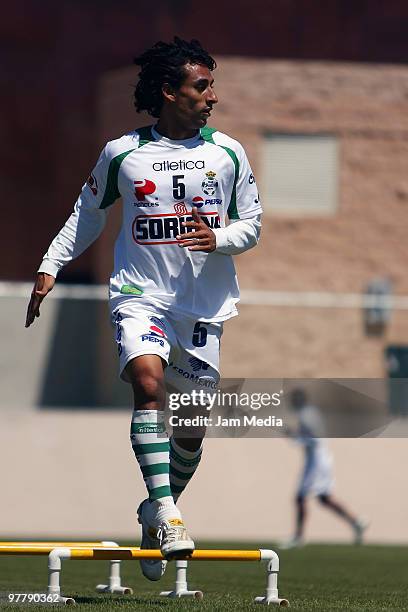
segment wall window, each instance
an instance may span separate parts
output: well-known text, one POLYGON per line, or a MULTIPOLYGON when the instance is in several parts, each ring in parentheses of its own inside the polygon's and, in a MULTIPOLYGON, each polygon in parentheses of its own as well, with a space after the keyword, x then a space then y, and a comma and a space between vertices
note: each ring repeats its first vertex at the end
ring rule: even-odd
POLYGON ((321 215, 326 216, 335 214, 338 204, 338 145, 337 138, 333 135, 299 134, 269 134, 265 137, 263 145, 260 185, 263 206, 266 213, 300 217, 321 215))

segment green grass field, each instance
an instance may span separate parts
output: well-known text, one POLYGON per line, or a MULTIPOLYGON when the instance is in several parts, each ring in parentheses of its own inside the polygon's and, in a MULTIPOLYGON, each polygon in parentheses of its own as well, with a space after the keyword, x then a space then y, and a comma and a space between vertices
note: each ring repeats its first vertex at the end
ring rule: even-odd
MULTIPOLYGON (((281 568, 279 583, 280 596, 289 599, 292 610, 351 611, 408 610, 408 547, 384 546, 309 545, 301 549, 280 552, 281 568)), ((264 594, 266 582, 263 564, 255 563, 191 562, 189 566, 189 587, 203 590, 204 595, 203 601, 177 600, 166 600, 159 597, 159 591, 173 589, 174 568, 170 565, 161 583, 151 583, 142 577, 137 561, 122 562, 122 584, 133 588, 134 596, 99 595, 94 592, 94 587, 97 583, 106 582, 108 562, 104 561, 68 561, 63 564, 61 585, 63 594, 73 596, 77 602, 76 609, 99 612, 120 612, 124 610, 173 611, 177 610, 216 611, 261 610, 260 606, 252 603, 253 597, 264 594)), ((12 610, 44 610, 44 605, 20 605, 7 603, 7 594, 11 592, 46 592, 47 578, 47 557, 0 557, 0 607, 12 610)), ((200 543, 200 548, 259 548, 259 544, 216 544, 200 543)))

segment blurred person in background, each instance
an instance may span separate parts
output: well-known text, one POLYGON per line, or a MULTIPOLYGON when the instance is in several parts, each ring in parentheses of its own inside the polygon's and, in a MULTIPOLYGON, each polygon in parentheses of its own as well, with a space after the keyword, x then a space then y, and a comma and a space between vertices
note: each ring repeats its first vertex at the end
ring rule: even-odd
POLYGON ((196 39, 189 42, 176 37, 172 43, 158 42, 134 61, 141 69, 135 91, 136 111, 146 111, 158 121, 154 124, 138 129, 107 143, 81 192, 71 216, 51 244, 38 271, 27 313, 26 328, 40 315, 40 303, 53 288, 58 272, 96 240, 103 228, 110 208, 120 196, 123 200, 123 224, 115 246, 114 268, 110 281, 110 303, 112 320, 115 326, 121 378, 133 386, 134 408, 131 425, 131 443, 146 485, 148 496, 139 506, 138 519, 142 527, 141 548, 160 548, 165 560, 141 560, 142 572, 150 580, 158 580, 165 572, 166 560, 191 553, 195 544, 188 535, 176 502, 197 468, 201 457, 203 432, 190 437, 168 436, 164 420, 166 395, 165 380, 182 393, 193 388, 214 387, 219 381, 219 347, 224 321, 236 315, 239 292, 232 256, 244 252, 257 244, 259 238, 261 207, 254 177, 242 145, 206 124, 217 101, 212 73, 217 64, 196 39))
POLYGON ((332 492, 334 480, 333 475, 333 461, 325 439, 324 440, 325 430, 321 414, 317 407, 309 403, 306 392, 301 388, 296 388, 291 391, 289 399, 290 407, 295 411, 298 422, 298 428, 293 431, 287 428, 286 433, 304 448, 304 461, 301 475, 295 498, 296 514, 296 525, 293 537, 285 542, 281 543, 280 547, 287 549, 302 546, 304 542, 304 534, 307 515, 307 496, 316 496, 318 500, 324 507, 333 512, 349 524, 352 530, 355 544, 361 544, 367 523, 347 510, 344 505, 334 498, 332 492))

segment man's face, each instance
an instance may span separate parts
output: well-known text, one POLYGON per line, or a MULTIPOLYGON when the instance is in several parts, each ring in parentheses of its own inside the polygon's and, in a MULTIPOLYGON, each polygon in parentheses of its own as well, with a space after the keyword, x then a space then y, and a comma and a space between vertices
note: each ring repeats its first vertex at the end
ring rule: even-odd
POLYGON ((214 90, 214 82, 211 72, 206 66, 199 64, 186 64, 183 69, 186 76, 180 87, 174 91, 174 102, 173 109, 175 116, 180 124, 187 129, 198 129, 205 126, 209 117, 214 104, 219 102, 214 90))

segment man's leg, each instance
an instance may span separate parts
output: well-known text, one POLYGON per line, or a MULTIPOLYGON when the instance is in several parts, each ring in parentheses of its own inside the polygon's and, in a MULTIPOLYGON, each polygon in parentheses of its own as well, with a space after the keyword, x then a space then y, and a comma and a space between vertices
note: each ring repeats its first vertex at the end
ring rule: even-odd
POLYGON ((291 539, 281 542, 280 547, 282 549, 290 549, 302 546, 303 542, 304 529, 306 517, 306 495, 301 492, 297 492, 295 499, 296 521, 294 536, 291 539))
POLYGON ((170 558, 178 554, 187 554, 194 549, 194 544, 187 536, 180 513, 174 503, 171 493, 169 475, 169 441, 165 428, 164 419, 165 391, 162 359, 157 355, 144 355, 132 359, 125 368, 127 376, 131 382, 134 393, 134 409, 131 428, 132 446, 143 475, 148 490, 149 498, 140 507, 140 520, 147 522, 149 518, 157 530, 161 550, 164 556, 170 558))
POLYGON ((304 533, 304 528, 306 517, 306 511, 307 513, 306 504, 306 497, 302 495, 298 494, 295 499, 296 511, 296 521, 295 540, 302 541, 304 533))
POLYGON ((131 433, 132 447, 142 472, 149 495, 149 500, 154 501, 159 499, 171 501, 171 494, 169 480, 169 443, 164 423, 164 408, 165 396, 162 359, 157 355, 143 355, 130 361, 126 367, 126 373, 132 385, 134 396, 134 409, 131 426, 131 433))
MULTIPOLYGON (((202 456, 203 446, 203 440, 207 429, 203 426, 188 427, 184 426, 177 427, 177 429, 170 438, 170 481, 171 491, 173 498, 176 503, 198 468, 202 456)), ((191 419, 197 416, 209 416, 205 406, 191 406, 181 406, 177 411, 177 416, 181 419, 191 419)), ((190 385, 185 386, 179 391, 172 385, 168 383, 167 386, 168 393, 191 392, 194 387, 190 385)))
MULTIPOLYGON (((173 434, 170 439, 170 480, 171 490, 175 503, 195 474, 201 460, 203 448, 203 440, 206 433, 205 425, 188 427, 184 425, 173 429, 173 434)), ((199 392, 203 390, 210 394, 215 391, 211 386, 203 387, 179 378, 176 370, 188 371, 186 366, 181 362, 184 368, 178 365, 175 370, 169 366, 166 371, 167 389, 170 394, 191 393, 195 390, 199 392)), ((209 417, 208 402, 204 400, 204 405, 180 406, 176 413, 181 423, 185 419, 192 419, 196 417, 202 417, 204 422, 204 417, 209 417)), ((216 386, 219 380, 219 372, 203 362, 206 367, 202 379, 216 386)), ((187 359, 191 359, 191 355, 187 354, 187 359)))
POLYGON ((201 460, 202 452, 202 438, 175 438, 173 435, 170 439, 170 481, 171 491, 174 501, 176 502, 196 471, 201 460))
POLYGON ((354 525, 358 517, 355 517, 339 502, 333 498, 333 496, 329 494, 322 494, 317 497, 321 504, 334 512, 339 516, 348 522, 349 524, 354 525))
POLYGON ((362 521, 355 515, 351 513, 338 501, 330 494, 320 494, 318 498, 321 504, 331 510, 346 521, 352 528, 354 532, 355 544, 361 544, 362 542, 363 534, 368 525, 362 521))

